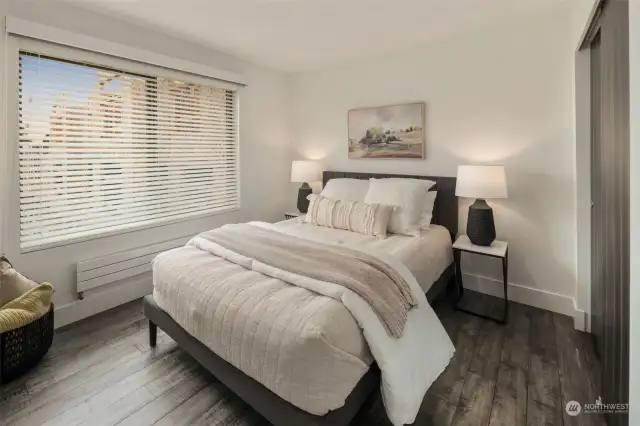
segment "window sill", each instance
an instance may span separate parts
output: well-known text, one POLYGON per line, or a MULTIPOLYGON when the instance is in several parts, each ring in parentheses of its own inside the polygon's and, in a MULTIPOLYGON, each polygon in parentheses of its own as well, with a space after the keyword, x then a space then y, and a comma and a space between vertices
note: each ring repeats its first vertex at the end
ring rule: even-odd
POLYGON ((240 211, 240 206, 235 206, 213 212, 204 212, 192 215, 182 218, 178 218, 152 224, 132 226, 128 228, 102 232, 91 235, 82 236, 75 238, 58 241, 20 249, 21 254, 31 253, 50 249, 65 246, 81 243, 93 240, 97 240, 144 230, 162 227, 178 223, 226 214, 234 212, 240 211))

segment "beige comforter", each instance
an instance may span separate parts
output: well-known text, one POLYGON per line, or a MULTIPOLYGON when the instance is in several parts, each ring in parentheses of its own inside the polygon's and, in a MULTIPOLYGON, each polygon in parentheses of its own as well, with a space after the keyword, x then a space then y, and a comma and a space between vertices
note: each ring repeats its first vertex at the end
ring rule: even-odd
POLYGON ((317 280, 336 284, 352 291, 366 301, 376 314, 389 334, 395 337, 401 337, 406 322, 409 309, 417 305, 417 300, 413 296, 409 285, 399 272, 377 257, 358 251, 302 239, 258 226, 247 224, 233 224, 199 234, 199 237, 207 240, 235 253, 281 270, 317 280))
POLYGON ((161 254, 154 262, 154 298, 157 304, 170 315, 188 332, 202 342, 218 355, 287 401, 312 414, 323 415, 344 405, 345 399, 368 369, 373 359, 360 327, 345 306, 339 301, 248 269, 193 246, 189 245, 161 254))

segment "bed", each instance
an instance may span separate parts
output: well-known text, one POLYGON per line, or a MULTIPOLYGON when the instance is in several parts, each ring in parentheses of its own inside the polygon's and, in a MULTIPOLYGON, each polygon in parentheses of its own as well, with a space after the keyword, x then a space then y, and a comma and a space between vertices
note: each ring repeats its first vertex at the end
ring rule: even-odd
MULTIPOLYGON (((276 279, 258 274, 192 247, 184 247, 170 252, 154 263, 154 295, 144 298, 144 311, 150 322, 150 343, 155 344, 156 327, 160 327, 183 348, 227 386, 274 425, 347 425, 368 397, 380 384, 380 372, 356 321, 340 303, 314 294, 276 279), (207 313, 212 300, 224 308, 207 313), (202 298, 204 290, 210 292, 202 298)), ((457 200, 454 194, 455 178, 439 177, 386 175, 339 172, 323 172, 323 184, 334 178, 408 177, 434 180, 438 194, 433 215, 433 226, 418 237, 392 236, 382 241, 349 232, 311 226, 296 218, 273 225, 282 233, 327 243, 364 245, 393 254, 405 263, 430 301, 441 294, 453 276, 451 245, 452 236, 457 232, 457 200), (415 253, 426 253, 422 258, 415 253)))

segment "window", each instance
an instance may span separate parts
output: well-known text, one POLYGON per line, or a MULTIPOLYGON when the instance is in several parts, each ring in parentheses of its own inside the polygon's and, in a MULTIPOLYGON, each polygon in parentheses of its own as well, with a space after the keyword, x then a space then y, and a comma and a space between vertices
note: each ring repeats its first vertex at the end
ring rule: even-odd
POLYGON ((143 75, 112 68, 70 61, 22 50, 19 54, 18 112, 19 126, 18 157, 19 161, 20 243, 23 250, 69 241, 235 209, 239 208, 237 106, 235 90, 149 75, 143 75))

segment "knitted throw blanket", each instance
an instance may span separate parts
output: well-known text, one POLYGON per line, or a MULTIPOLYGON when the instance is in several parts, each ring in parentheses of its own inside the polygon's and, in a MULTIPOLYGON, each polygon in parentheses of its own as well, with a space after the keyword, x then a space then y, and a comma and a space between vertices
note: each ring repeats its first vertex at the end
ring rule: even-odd
POLYGON ((368 303, 381 321, 388 333, 394 337, 402 336, 409 309, 418 304, 411 292, 410 286, 395 269, 376 257, 354 250, 298 238, 249 224, 233 224, 200 234, 200 237, 238 254, 278 269, 317 280, 337 284, 354 292, 368 303))

